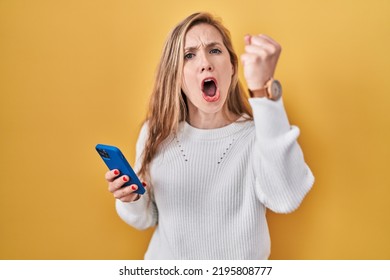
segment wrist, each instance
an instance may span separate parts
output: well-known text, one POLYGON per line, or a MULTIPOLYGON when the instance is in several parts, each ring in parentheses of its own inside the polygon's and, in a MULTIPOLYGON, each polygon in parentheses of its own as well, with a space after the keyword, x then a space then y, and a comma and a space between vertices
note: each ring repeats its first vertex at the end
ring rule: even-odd
POLYGON ((260 97, 258 98, 268 97, 267 91, 265 87, 264 88, 252 90, 250 89, 248 89, 250 96, 251 97, 260 97))
POLYGON ((258 89, 248 89, 251 97, 267 97, 267 98, 275 101, 279 99, 280 98, 282 94, 282 90, 281 83, 277 80, 276 80, 272 78, 267 81, 267 83, 262 88, 258 89))

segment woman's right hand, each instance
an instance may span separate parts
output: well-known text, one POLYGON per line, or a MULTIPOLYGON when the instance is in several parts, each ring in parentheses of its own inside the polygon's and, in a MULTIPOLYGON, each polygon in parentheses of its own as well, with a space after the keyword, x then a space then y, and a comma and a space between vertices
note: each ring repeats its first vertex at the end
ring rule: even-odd
MULTIPOLYGON (((140 197, 140 195, 134 192, 138 189, 138 185, 134 184, 121 188, 126 182, 128 182, 129 178, 127 175, 124 175, 119 177, 117 176, 121 173, 116 169, 109 171, 105 174, 105 179, 107 180, 108 184, 108 190, 112 193, 115 198, 120 200, 123 202, 132 202, 138 200, 140 197)), ((145 183, 142 184, 146 187, 145 183)))

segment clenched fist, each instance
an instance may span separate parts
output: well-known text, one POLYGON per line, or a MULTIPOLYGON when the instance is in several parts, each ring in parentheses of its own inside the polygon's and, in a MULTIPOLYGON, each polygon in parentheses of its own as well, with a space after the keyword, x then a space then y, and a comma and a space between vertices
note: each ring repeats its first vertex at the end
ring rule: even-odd
MULTIPOLYGON (((278 43, 268 36, 264 35, 250 36, 252 35, 246 35, 244 39, 245 41, 245 53, 241 55, 241 60, 243 64, 244 74, 249 90, 254 91, 264 88, 267 81, 274 76, 274 74, 281 51, 281 47, 278 43)), ((262 95, 257 97, 263 97, 262 95)))

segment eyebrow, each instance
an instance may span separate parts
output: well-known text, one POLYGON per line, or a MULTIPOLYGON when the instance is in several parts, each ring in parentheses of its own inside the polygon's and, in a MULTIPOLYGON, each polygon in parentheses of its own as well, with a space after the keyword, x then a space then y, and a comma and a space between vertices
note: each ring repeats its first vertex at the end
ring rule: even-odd
MULTIPOLYGON (((199 46, 192 46, 184 48, 185 53, 186 52, 190 51, 191 52, 195 51, 199 49, 201 45, 197 45, 199 46)), ((220 46, 222 44, 218 42, 211 42, 207 44, 206 43, 206 48, 211 48, 216 46, 220 46)))

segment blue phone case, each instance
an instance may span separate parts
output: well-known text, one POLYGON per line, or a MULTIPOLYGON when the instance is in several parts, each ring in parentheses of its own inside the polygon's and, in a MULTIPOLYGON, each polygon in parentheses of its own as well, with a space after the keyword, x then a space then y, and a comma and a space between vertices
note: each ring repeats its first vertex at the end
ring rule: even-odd
POLYGON ((129 181, 123 185, 128 186, 134 184, 138 185, 138 189, 134 192, 142 195, 145 193, 145 189, 141 182, 128 162, 122 153, 117 147, 103 144, 96 145, 96 149, 99 154, 107 166, 110 170, 117 169, 121 172, 118 176, 126 175, 129 177, 129 181))

